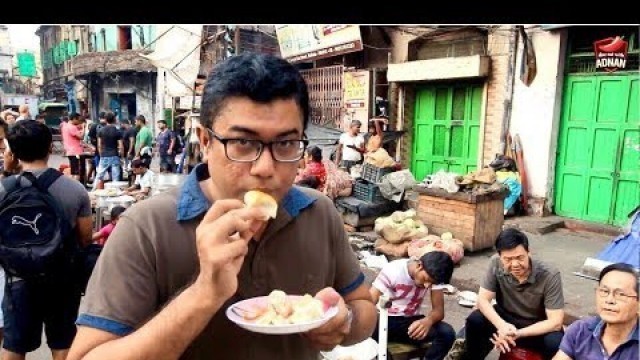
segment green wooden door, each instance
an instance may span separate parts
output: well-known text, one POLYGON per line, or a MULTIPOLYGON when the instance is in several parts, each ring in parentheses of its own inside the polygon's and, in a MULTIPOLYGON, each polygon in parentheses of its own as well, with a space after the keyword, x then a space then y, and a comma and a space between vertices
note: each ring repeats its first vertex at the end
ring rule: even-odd
POLYGON ((555 211, 560 215, 592 221, 619 225, 627 222, 627 214, 640 203, 640 168, 639 164, 640 120, 638 104, 640 77, 636 74, 626 75, 568 75, 565 84, 556 166, 555 211))
POLYGON ((420 181, 426 176, 434 173, 441 169, 463 175, 477 168, 478 139, 482 101, 482 84, 469 84, 452 86, 448 85, 440 85, 425 87, 418 90, 416 94, 413 146, 411 166, 412 173, 420 181))

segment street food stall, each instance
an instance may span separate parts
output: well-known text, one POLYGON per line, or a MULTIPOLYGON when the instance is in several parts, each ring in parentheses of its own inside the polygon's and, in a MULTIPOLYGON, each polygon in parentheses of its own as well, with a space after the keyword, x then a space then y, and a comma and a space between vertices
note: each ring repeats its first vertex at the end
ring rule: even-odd
POLYGON ((440 235, 449 232, 463 243, 465 250, 476 251, 493 247, 496 238, 502 229, 504 218, 504 200, 509 190, 497 182, 495 173, 489 168, 462 176, 451 173, 438 173, 435 178, 427 179, 427 183, 421 183, 413 187, 414 191, 418 193, 418 199, 415 205, 419 218, 429 229, 430 234, 440 235))

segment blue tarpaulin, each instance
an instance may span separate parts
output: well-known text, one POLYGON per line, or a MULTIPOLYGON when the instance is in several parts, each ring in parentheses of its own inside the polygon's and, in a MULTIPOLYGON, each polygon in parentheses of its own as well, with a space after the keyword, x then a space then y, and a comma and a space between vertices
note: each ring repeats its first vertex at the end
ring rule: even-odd
POLYGON ((597 259, 615 263, 621 262, 629 264, 633 266, 637 269, 640 269, 640 210, 637 210, 631 219, 631 225, 629 230, 627 233, 616 238, 602 251, 597 255, 597 259))

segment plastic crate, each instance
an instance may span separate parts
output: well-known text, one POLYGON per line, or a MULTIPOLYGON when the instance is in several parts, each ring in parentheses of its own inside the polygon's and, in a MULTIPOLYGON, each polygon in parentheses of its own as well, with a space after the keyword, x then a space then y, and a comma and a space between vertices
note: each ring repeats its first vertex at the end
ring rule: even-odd
POLYGON ((353 192, 353 196, 357 199, 373 203, 385 202, 386 200, 382 195, 379 189, 378 185, 364 181, 356 181, 354 185, 353 192))
POLYGON ((382 177, 396 170, 392 167, 383 168, 377 167, 371 164, 365 163, 363 167, 361 178, 365 180, 374 183, 378 183, 382 181, 382 177))

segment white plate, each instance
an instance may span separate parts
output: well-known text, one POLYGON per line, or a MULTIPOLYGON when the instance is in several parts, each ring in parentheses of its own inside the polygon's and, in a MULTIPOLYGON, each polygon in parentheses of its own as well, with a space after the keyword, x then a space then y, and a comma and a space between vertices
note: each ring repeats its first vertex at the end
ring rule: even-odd
MULTIPOLYGON (((322 318, 309 322, 293 324, 277 325, 265 325, 257 324, 251 321, 246 320, 240 316, 241 312, 235 313, 232 308, 236 307, 243 309, 251 309, 257 307, 265 307, 268 302, 268 296, 262 296, 241 301, 228 307, 226 311, 226 316, 233 322, 243 328, 254 332, 266 334, 287 334, 302 333, 314 329, 323 325, 337 314, 338 310, 337 306, 333 306, 327 310, 322 318)), ((303 297, 299 295, 288 295, 287 297, 295 301, 303 297)))
POLYGON ((94 191, 93 190, 94 195, 98 197, 116 197, 122 195, 124 192, 122 190, 116 189, 99 189, 94 191))
POLYGON ((475 306, 476 304, 476 302, 471 301, 463 299, 461 299, 458 301, 459 305, 470 308, 475 306))
POLYGON ((462 291, 457 294, 458 302, 461 306, 469 307, 472 307, 476 305, 477 299, 477 293, 470 291, 462 291))
POLYGON ((378 344, 374 339, 370 338, 354 345, 345 347, 341 346, 336 346, 331 352, 321 352, 322 358, 326 360, 340 360, 344 359, 361 360, 370 360, 375 359, 378 354, 378 344))

